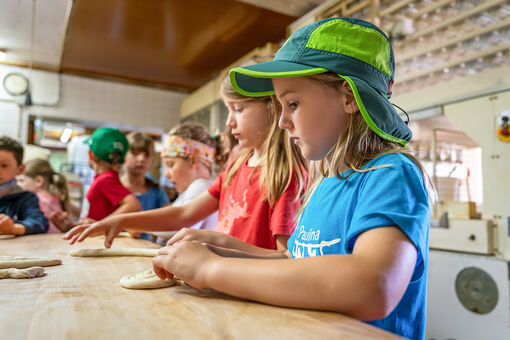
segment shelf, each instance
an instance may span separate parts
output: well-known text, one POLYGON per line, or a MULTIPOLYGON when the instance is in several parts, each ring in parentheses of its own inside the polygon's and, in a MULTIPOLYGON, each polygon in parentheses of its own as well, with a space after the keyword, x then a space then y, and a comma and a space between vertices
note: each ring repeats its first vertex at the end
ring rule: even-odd
POLYGON ((501 45, 468 55, 462 58, 453 59, 453 60, 428 69, 423 70, 419 72, 410 74, 396 79, 401 83, 414 79, 428 75, 436 72, 444 70, 446 68, 450 68, 476 59, 495 54, 501 51, 504 51, 510 49, 510 43, 506 43, 501 45))
POLYGON ((510 18, 500 22, 474 31, 460 36, 454 39, 446 41, 442 43, 437 44, 432 47, 428 48, 423 48, 405 55, 399 58, 395 62, 400 63, 406 61, 427 53, 436 51, 446 47, 449 47, 457 44, 457 43, 472 39, 476 37, 510 26, 510 18))
MULTIPOLYGON (((387 8, 379 12, 379 15, 381 18, 396 11, 397 11, 403 7, 404 7, 413 2, 415 1, 413 0, 404 0, 393 4, 387 8)), ((446 1, 450 2, 453 0, 448 0, 446 1)))
POLYGON ((498 5, 500 5, 506 2, 506 0, 494 0, 473 8, 458 15, 442 22, 431 26, 427 28, 415 33, 408 36, 405 40, 407 42, 414 40, 418 38, 432 33, 450 25, 457 22, 468 18, 474 15, 484 11, 498 5))

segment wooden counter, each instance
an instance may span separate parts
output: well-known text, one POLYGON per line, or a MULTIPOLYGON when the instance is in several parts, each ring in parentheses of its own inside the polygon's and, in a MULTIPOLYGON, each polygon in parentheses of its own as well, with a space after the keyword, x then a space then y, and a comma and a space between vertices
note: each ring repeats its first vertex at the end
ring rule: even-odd
MULTIPOLYGON (((298 339, 319 338, 354 339, 398 339, 398 337, 361 322, 337 313, 319 312, 276 307, 235 298, 211 290, 199 291, 188 286, 179 286, 153 290, 126 290, 119 285, 119 279, 126 274, 135 273, 151 268, 151 258, 134 257, 86 258, 71 257, 67 254, 71 249, 103 247, 104 238, 89 238, 80 244, 71 246, 60 238, 62 234, 44 234, 0 240, 0 255, 56 257, 62 259, 63 265, 45 268, 46 276, 27 280, 0 279, 0 339, 238 339, 298 339)), ((137 247, 158 248, 155 244, 146 241, 127 238, 117 238, 112 247, 137 247)))

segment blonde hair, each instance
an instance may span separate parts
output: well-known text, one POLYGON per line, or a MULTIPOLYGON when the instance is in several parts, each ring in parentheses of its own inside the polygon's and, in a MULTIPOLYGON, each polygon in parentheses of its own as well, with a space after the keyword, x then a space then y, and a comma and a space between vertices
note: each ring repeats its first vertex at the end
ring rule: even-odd
MULTIPOLYGON (((309 182, 309 188, 305 196, 304 201, 298 213, 299 215, 304 209, 314 191, 323 178, 333 175, 341 179, 347 179, 355 172, 361 173, 391 166, 391 164, 386 164, 365 169, 361 169, 367 162, 383 155, 396 153, 403 154, 416 164, 425 179, 429 193, 434 193, 435 191, 429 176, 428 176, 419 160, 414 156, 408 148, 382 138, 372 131, 362 116, 359 110, 354 113, 349 115, 349 123, 345 134, 339 135, 335 146, 327 157, 319 161, 315 161, 311 162, 309 182), (349 172, 346 176, 341 176, 341 171, 347 168, 349 172)), ((308 79, 319 83, 326 87, 336 89, 341 96, 353 96, 352 91, 344 88, 343 84, 345 80, 341 78, 333 72, 328 72, 322 74, 307 76, 308 79)))
POLYGON ((69 212, 69 194, 67 186, 67 182, 65 176, 59 173, 55 172, 47 160, 41 159, 35 159, 28 161, 25 165, 25 170, 23 174, 34 179, 38 176, 42 177, 51 195, 58 196, 61 206, 64 211, 69 212))
MULTIPOLYGON (((244 97, 234 90, 227 75, 223 80, 220 91, 223 97, 234 101, 253 102, 261 102, 266 104, 270 116, 271 126, 264 142, 263 154, 261 158, 261 169, 259 181, 260 189, 265 195, 263 199, 268 201, 271 207, 287 189, 291 182, 293 175, 297 179, 299 189, 295 199, 299 200, 306 184, 306 177, 305 173, 308 168, 307 163, 301 153, 300 149, 290 141, 286 130, 280 129, 278 125, 281 114, 281 107, 274 95, 261 97, 244 97)), ((238 157, 227 169, 225 180, 223 188, 230 184, 235 175, 241 166, 253 153, 253 149, 243 149, 238 157)), ((268 60, 251 60, 241 66, 262 62, 268 60)))

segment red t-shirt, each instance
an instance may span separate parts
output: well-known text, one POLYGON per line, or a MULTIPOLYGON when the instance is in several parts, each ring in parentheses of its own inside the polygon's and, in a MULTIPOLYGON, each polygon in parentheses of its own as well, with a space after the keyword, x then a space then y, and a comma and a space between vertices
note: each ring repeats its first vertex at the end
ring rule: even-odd
POLYGON ((256 168, 249 182, 250 175, 253 169, 245 163, 240 168, 229 185, 222 191, 222 186, 225 179, 226 171, 222 172, 216 181, 208 190, 211 195, 219 200, 219 219, 217 227, 217 231, 231 235, 243 241, 259 247, 270 249, 276 249, 275 235, 291 235, 295 227, 294 222, 295 214, 300 205, 299 200, 294 199, 299 189, 297 181, 293 179, 288 188, 279 198, 271 209, 267 200, 262 200, 264 196, 260 189, 259 184, 260 167, 256 168))
POLYGON ((116 210, 121 200, 132 192, 123 186, 120 181, 118 171, 110 170, 95 176, 95 177, 86 196, 90 206, 87 217, 97 220, 101 220, 116 210))

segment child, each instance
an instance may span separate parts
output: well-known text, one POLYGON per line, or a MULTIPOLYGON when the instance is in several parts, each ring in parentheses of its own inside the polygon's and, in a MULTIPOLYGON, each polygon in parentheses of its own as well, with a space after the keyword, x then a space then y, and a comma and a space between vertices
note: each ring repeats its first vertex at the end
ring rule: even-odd
POLYGON ((285 131, 278 128, 278 121, 281 111, 273 95, 259 98, 247 98, 234 91, 226 77, 221 90, 223 99, 229 110, 227 124, 243 150, 239 156, 207 191, 184 206, 176 207, 172 206, 146 212, 115 217, 89 226, 85 226, 71 230, 63 237, 73 243, 95 234, 107 234, 105 246, 110 247, 113 239, 123 227, 137 231, 174 231, 198 222, 219 209, 219 219, 216 232, 204 230, 190 230, 201 233, 225 247, 256 250, 260 247, 272 249, 285 249, 287 241, 294 227, 294 216, 300 204, 299 200, 304 186, 306 167, 297 147, 291 144, 285 131))
POLYGON ((5 136, 0 137, 0 234, 9 234, 18 235, 44 233, 48 231, 48 221, 39 207, 39 203, 37 197, 34 193, 28 191, 24 191, 16 185, 16 181, 15 176, 21 174, 25 168, 22 163, 23 157, 23 146, 12 138, 5 136))
POLYGON ((287 130, 306 158, 316 162, 317 178, 306 199, 297 227, 288 243, 289 252, 242 253, 202 243, 210 241, 198 233, 181 232, 174 236, 153 260, 154 271, 161 278, 176 276, 196 288, 210 288, 236 296, 281 306, 341 312, 407 338, 420 339, 424 338, 428 254, 429 206, 425 174, 419 162, 404 148, 411 139, 412 133, 388 101, 394 76, 394 57, 389 40, 375 25, 361 20, 349 18, 329 18, 306 26, 292 35, 271 62, 230 70, 231 80, 236 90, 248 96, 265 95, 275 92, 283 108, 279 126, 287 130), (229 258, 225 255, 260 259, 229 258))
MULTIPOLYGON (((165 165, 165 175, 171 182, 179 194, 177 198, 172 204, 174 206, 183 206, 208 189, 214 182, 212 179, 212 166, 217 150, 219 147, 215 140, 209 135, 207 130, 203 125, 191 122, 182 124, 171 130, 162 150, 161 156, 165 165)), ((218 213, 214 213, 190 227, 194 229, 215 230, 218 222, 218 213)), ((153 234, 158 236, 157 244, 166 245, 166 241, 176 233, 174 232, 153 232, 153 234)))
MULTIPOLYGON (((66 179, 63 175, 55 172, 47 160, 41 159, 34 159, 26 162, 24 172, 16 177, 18 185, 24 190, 30 191, 36 194, 39 201, 39 205, 45 216, 48 220, 55 212, 69 211, 69 198, 66 179)), ((70 228, 65 228, 61 226, 57 227, 50 219, 49 224, 48 233, 56 233, 65 232, 70 228)))
POLYGON ((116 215, 129 212, 139 211, 141 206, 136 197, 120 183, 118 171, 130 146, 124 134, 117 129, 105 127, 95 130, 91 137, 83 142, 90 146, 89 155, 89 165, 95 170, 95 177, 86 195, 89 205, 89 211, 86 217, 97 222, 110 215, 116 215))
MULTIPOLYGON (((120 179, 123 186, 132 192, 140 202, 143 211, 160 208, 166 205, 170 202, 168 197, 164 190, 155 182, 148 178, 147 174, 152 164, 154 153, 154 143, 151 137, 141 132, 132 132, 127 135, 127 139, 129 143, 129 149, 126 155, 123 174, 120 179)), ((150 235, 143 233, 139 234, 135 233, 134 236, 138 236, 144 239, 151 239, 150 235)))

